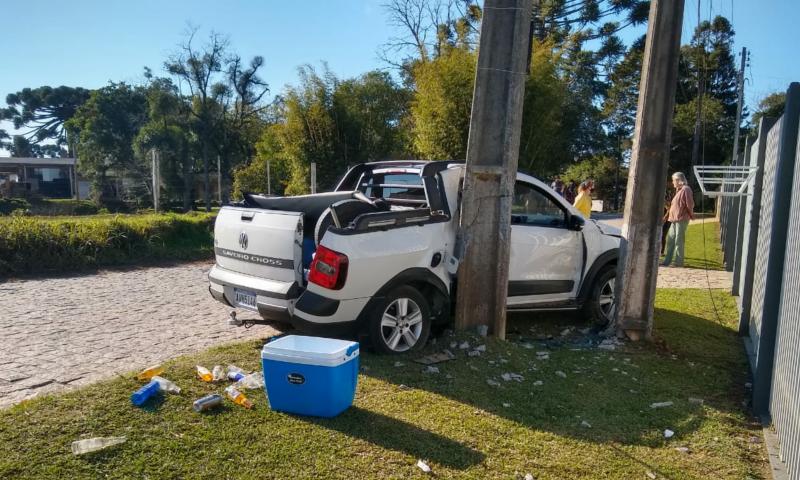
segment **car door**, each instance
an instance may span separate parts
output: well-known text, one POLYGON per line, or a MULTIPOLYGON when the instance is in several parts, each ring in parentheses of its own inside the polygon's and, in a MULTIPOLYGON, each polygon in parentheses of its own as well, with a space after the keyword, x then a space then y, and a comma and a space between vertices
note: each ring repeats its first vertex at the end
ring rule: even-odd
POLYGON ((512 207, 512 222, 508 301, 509 308, 524 308, 528 306, 534 308, 537 304, 565 302, 575 298, 585 254, 582 233, 578 230, 568 228, 570 212, 544 189, 519 179, 516 183, 512 207))

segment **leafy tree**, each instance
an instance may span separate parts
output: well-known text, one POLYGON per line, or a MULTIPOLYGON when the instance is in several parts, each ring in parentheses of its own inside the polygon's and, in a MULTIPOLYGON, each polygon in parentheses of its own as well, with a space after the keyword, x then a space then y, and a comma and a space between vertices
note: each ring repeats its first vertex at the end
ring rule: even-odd
POLYGON ((752 128, 757 130, 761 117, 767 117, 778 118, 784 113, 786 101, 786 92, 776 92, 766 96, 759 102, 757 110, 754 113, 751 120, 752 128))
POLYGON ((411 113, 413 121, 413 146, 422 158, 433 160, 465 159, 469 128, 476 63, 476 54, 463 48, 453 48, 431 61, 418 63, 412 71, 416 87, 411 105, 411 113))
MULTIPOLYGON (((109 189, 107 174, 111 169, 118 175, 128 175, 140 180, 148 175, 146 166, 137 161, 133 146, 135 138, 147 119, 147 99, 142 89, 133 87, 123 83, 111 83, 107 86, 92 92, 89 98, 65 125, 71 134, 77 136, 78 169, 92 181, 93 195, 98 204, 102 202, 109 189)), ((140 181, 146 187, 146 182, 140 181)))
POLYGON ((70 154, 74 153, 68 141, 64 124, 89 97, 89 90, 63 86, 57 87, 43 86, 36 88, 26 88, 15 93, 8 94, 6 98, 7 107, 0 110, 0 119, 9 120, 13 122, 15 129, 28 128, 24 136, 33 143, 39 143, 49 140, 55 140, 58 145, 68 145, 70 154))
MULTIPOLYGON (((559 178, 566 182, 573 181, 577 184, 585 180, 590 179, 594 180, 595 184, 594 198, 602 200, 608 205, 613 205, 615 198, 615 186, 618 182, 623 188, 627 183, 627 169, 619 166, 617 161, 614 157, 606 155, 599 155, 587 158, 579 162, 569 165, 559 178)), ((624 195, 624 192, 619 192, 619 195, 624 195)))
POLYGON ((242 198, 242 193, 249 192, 265 193, 269 192, 276 195, 282 195, 286 192, 291 175, 291 165, 283 150, 280 141, 281 132, 283 124, 273 124, 268 126, 263 130, 262 137, 256 145, 256 154, 251 162, 236 169, 234 173, 233 198, 242 198), (271 185, 267 185, 268 178, 267 173, 269 163, 269 177, 271 185))

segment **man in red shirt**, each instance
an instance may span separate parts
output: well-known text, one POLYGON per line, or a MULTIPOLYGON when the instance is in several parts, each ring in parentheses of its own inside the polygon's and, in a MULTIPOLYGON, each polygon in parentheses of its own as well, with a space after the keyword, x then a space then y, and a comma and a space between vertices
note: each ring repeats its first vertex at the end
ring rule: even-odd
POLYGON ((664 220, 671 222, 667 239, 665 252, 665 256, 662 266, 668 266, 673 265, 677 267, 683 267, 684 257, 685 235, 689 222, 693 217, 694 202, 693 197, 693 193, 684 174, 680 172, 676 172, 672 176, 673 185, 676 191, 664 220))

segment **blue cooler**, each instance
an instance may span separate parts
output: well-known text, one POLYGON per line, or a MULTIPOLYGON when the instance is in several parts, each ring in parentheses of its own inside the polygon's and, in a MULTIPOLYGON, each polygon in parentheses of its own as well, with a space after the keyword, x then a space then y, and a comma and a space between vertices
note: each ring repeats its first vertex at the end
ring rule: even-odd
POLYGON ((318 417, 335 417, 351 406, 355 393, 359 364, 359 342, 305 336, 291 335, 277 338, 264 345, 261 356, 268 399, 272 409, 285 412, 318 417))

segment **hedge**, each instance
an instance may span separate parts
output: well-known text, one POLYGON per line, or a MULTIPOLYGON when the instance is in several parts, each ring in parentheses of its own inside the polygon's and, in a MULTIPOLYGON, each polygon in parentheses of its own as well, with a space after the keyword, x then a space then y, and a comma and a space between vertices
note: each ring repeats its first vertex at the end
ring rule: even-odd
POLYGON ((0 215, 9 215, 16 211, 26 212, 31 209, 31 204, 24 199, 18 198, 0 198, 0 215))
POLYGON ((57 218, 13 216, 0 219, 0 277, 45 273, 72 272, 104 266, 139 264, 167 260, 193 260, 213 257, 213 215, 201 213, 184 214, 106 215, 78 218, 57 218))

